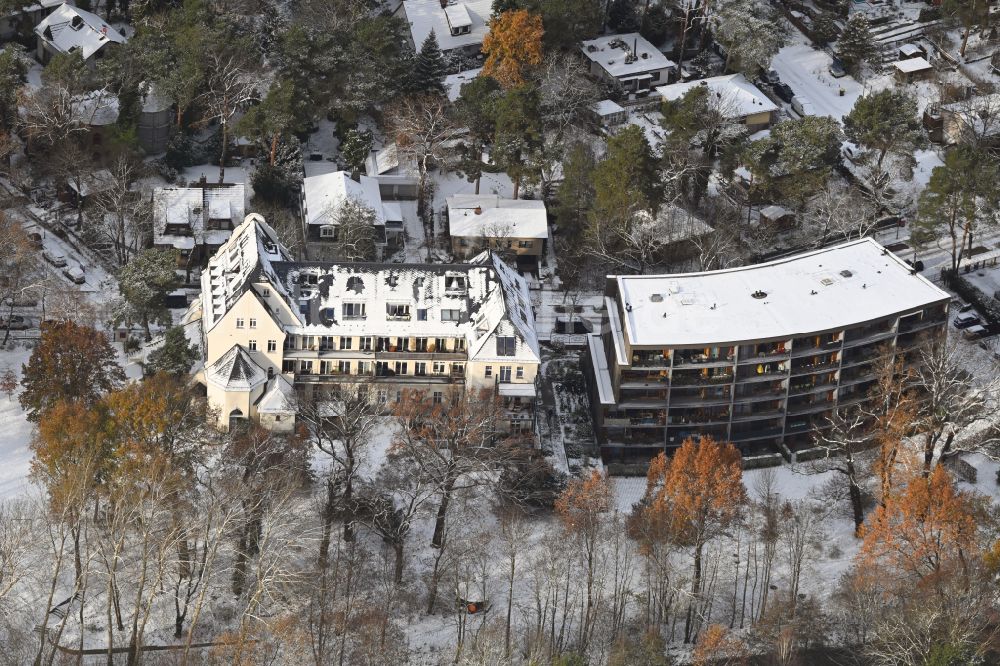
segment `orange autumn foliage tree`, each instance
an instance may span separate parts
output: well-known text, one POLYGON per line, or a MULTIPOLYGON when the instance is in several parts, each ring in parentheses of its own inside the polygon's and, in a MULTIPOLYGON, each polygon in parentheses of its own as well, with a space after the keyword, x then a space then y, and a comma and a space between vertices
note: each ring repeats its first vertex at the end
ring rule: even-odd
POLYGON ((862 530, 863 544, 858 557, 862 564, 883 565, 889 571, 897 572, 910 582, 920 585, 933 585, 945 576, 956 572, 968 581, 970 560, 978 554, 977 527, 970 496, 956 489, 948 472, 939 465, 928 478, 913 477, 905 488, 891 496, 872 515, 862 530))
POLYGON ((505 90, 517 87, 525 83, 525 74, 530 68, 540 65, 542 61, 542 38, 544 33, 541 16, 522 10, 504 12, 491 20, 489 24, 490 30, 483 40, 482 51, 487 56, 483 67, 482 75, 494 78, 505 90))
POLYGON ((743 484, 739 452, 732 444, 716 442, 710 437, 703 437, 698 444, 688 438, 670 459, 662 453, 652 461, 647 476, 647 487, 642 509, 644 523, 666 532, 676 543, 694 547, 692 602, 688 607, 685 625, 685 642, 692 641, 695 615, 694 601, 700 597, 702 590, 702 558, 704 546, 713 539, 723 534, 733 522, 737 520, 747 502, 747 493, 743 484))
POLYGON ((710 624, 699 637, 692 654, 692 666, 743 666, 749 662, 749 651, 745 643, 724 626, 717 624, 710 624))

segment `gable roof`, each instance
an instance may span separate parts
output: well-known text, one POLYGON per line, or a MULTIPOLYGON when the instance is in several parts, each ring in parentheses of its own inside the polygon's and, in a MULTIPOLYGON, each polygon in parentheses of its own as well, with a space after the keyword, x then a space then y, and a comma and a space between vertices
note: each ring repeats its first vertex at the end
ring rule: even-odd
POLYGON ((211 258, 201 277, 202 291, 203 321, 206 333, 214 327, 250 286, 253 281, 262 278, 269 282, 281 295, 286 296, 272 267, 272 262, 291 261, 291 256, 279 240, 277 235, 259 214, 249 214, 232 233, 229 239, 223 243, 211 258))
POLYGON ((294 396, 294 390, 291 384, 283 374, 277 374, 269 380, 269 384, 256 403, 258 413, 283 414, 289 414, 295 411, 293 404, 294 396))
POLYGON ((267 382, 267 373, 240 344, 236 344, 206 369, 206 379, 213 384, 228 391, 250 391, 267 382))
POLYGON ((778 107, 741 73, 733 74, 657 87, 656 91, 667 101, 673 101, 679 99, 696 86, 706 86, 710 92, 723 100, 720 110, 731 118, 741 118, 753 114, 776 111, 778 107))
POLYGON ((303 211, 307 225, 326 225, 335 223, 335 211, 348 199, 355 200, 374 211, 377 225, 384 225, 387 217, 380 194, 378 181, 374 178, 361 174, 358 181, 353 180, 345 170, 307 177, 303 179, 303 211))
POLYGON ((44 19, 35 27, 34 32, 54 49, 62 53, 69 53, 79 50, 85 61, 109 43, 124 43, 126 38, 97 15, 68 4, 63 4, 44 19))
POLYGON ((239 183, 222 186, 200 187, 164 187, 153 189, 153 222, 154 244, 169 244, 178 249, 190 249, 197 245, 207 244, 220 245, 232 232, 228 230, 205 230, 206 220, 231 220, 235 226, 244 217, 246 204, 246 188, 244 184, 239 183), (167 233, 167 225, 190 228, 190 234, 167 233))
POLYGON ((539 200, 503 199, 495 195, 458 194, 447 198, 449 231, 451 236, 476 238, 487 237, 533 238, 537 239, 548 238, 547 214, 544 202, 539 200))

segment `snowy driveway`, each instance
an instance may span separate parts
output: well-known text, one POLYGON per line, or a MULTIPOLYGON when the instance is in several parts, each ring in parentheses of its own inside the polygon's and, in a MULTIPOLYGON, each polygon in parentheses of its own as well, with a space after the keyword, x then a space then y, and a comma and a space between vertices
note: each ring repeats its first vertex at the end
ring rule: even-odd
POLYGON ((828 68, 833 60, 828 53, 805 44, 794 44, 783 48, 774 57, 771 65, 778 73, 782 81, 791 87, 795 95, 808 99, 813 105, 816 115, 829 116, 839 121, 852 110, 855 102, 862 94, 864 86, 848 75, 838 79, 829 74, 828 68), (846 92, 843 96, 838 95, 841 88, 846 92))

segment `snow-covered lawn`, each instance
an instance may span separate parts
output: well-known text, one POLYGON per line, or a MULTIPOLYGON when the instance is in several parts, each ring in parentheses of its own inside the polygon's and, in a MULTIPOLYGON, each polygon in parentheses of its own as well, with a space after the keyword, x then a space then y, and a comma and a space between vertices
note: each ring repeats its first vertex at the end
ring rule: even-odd
MULTIPOLYGON (((5 394, 0 395, 0 500, 11 499, 25 495, 29 487, 27 479, 32 454, 29 448, 32 426, 26 419, 16 393, 10 398, 5 394)), ((20 380, 22 366, 29 358, 31 349, 21 348, 0 351, 0 372, 5 372, 8 368, 14 371, 20 380)))
POLYGON ((866 86, 849 76, 836 79, 827 71, 833 59, 827 52, 816 49, 807 44, 797 43, 782 48, 775 56, 771 65, 779 74, 781 81, 789 85, 797 97, 806 99, 812 104, 816 115, 828 116, 839 121, 850 112, 858 98, 868 90, 884 87, 889 83, 884 77, 873 80, 866 86), (840 95, 840 89, 844 89, 844 94, 840 95))

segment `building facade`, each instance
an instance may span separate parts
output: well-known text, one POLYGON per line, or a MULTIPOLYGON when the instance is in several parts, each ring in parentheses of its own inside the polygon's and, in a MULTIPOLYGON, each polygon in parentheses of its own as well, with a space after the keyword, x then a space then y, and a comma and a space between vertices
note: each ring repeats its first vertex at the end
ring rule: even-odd
POLYGON ((422 389, 438 399, 454 389, 484 389, 497 392, 506 402, 510 428, 533 428, 533 408, 539 351, 526 281, 494 255, 485 251, 465 264, 430 265, 294 262, 271 229, 259 215, 249 215, 210 261, 202 276, 202 294, 195 317, 201 317, 205 358, 205 383, 210 404, 217 410, 220 427, 227 428, 233 420, 246 418, 290 428, 294 417, 293 394, 308 396, 329 384, 370 384, 386 407, 402 399, 405 389, 422 389))
POLYGON ((607 318, 601 333, 589 336, 588 373, 597 435, 606 462, 644 463, 661 451, 677 447, 687 438, 707 435, 734 443, 744 455, 780 452, 786 455, 811 446, 816 433, 826 428, 835 409, 862 402, 874 382, 877 362, 890 355, 916 362, 925 345, 945 336, 949 296, 870 238, 763 264, 706 273, 651 276, 609 276, 605 299, 607 318))

